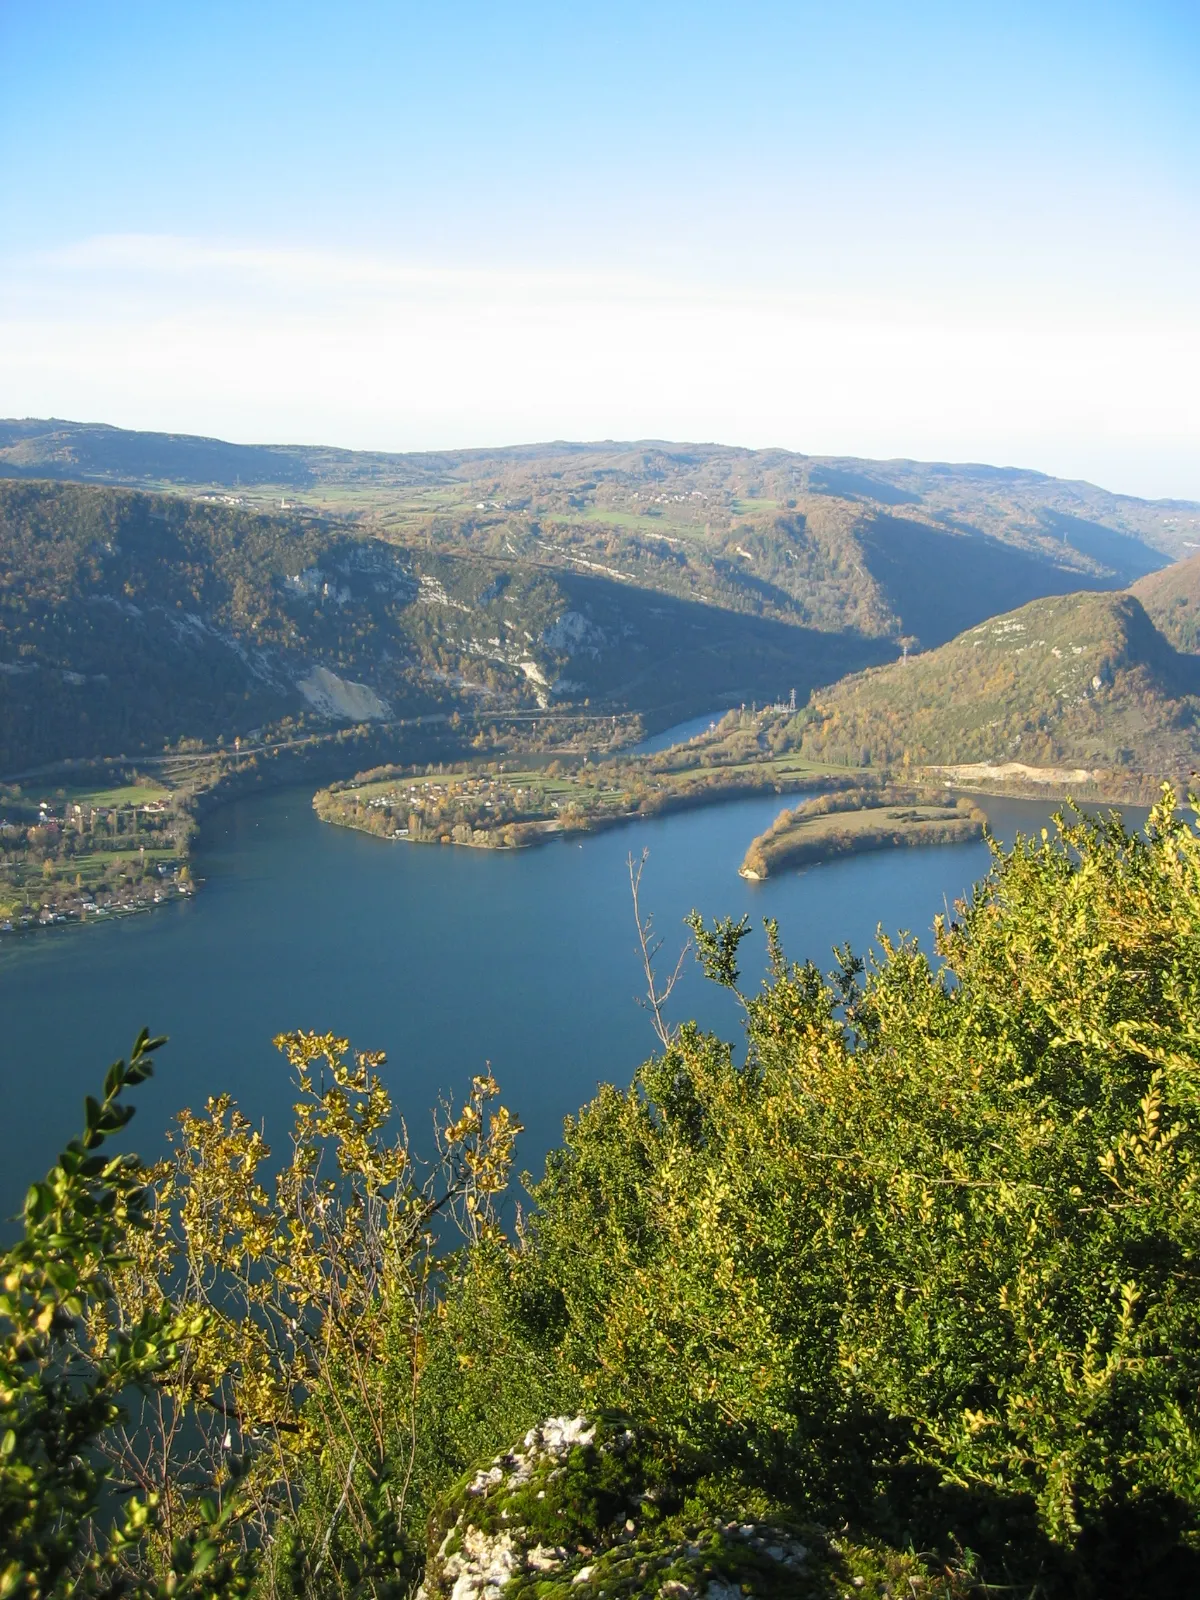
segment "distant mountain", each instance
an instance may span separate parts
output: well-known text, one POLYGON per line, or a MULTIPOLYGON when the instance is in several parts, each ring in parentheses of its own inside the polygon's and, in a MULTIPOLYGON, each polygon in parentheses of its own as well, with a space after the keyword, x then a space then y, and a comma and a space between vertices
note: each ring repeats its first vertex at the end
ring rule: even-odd
POLYGON ((1182 652, 1200 653, 1200 553, 1139 580, 1131 589, 1162 633, 1182 652))
POLYGON ((1187 777, 1200 759, 1200 660, 1178 653, 1155 627, 1133 594, 1081 594, 1036 601, 970 629, 937 650, 850 677, 829 689, 818 691, 790 729, 791 742, 815 757, 879 765, 1005 762, 1187 777))
POLYGON ((878 462, 656 441, 543 444, 502 449, 394 454, 302 446, 236 445, 184 435, 141 433, 69 421, 0 422, 0 475, 103 481, 231 502, 236 510, 294 511, 353 524, 406 546, 551 566, 787 624, 896 641, 907 636, 930 648, 997 611, 1043 595, 1124 587, 1200 543, 1200 503, 1144 501, 1018 469, 896 461, 878 462))
POLYGON ((828 633, 641 589, 596 572, 541 566, 531 561, 400 545, 370 528, 278 509, 271 515, 241 507, 93 485, 0 480, 0 776, 67 756, 142 753, 182 739, 232 738, 267 724, 383 722, 427 713, 590 704, 594 710, 695 713, 740 696, 763 698, 824 683, 891 652, 883 639, 828 633))

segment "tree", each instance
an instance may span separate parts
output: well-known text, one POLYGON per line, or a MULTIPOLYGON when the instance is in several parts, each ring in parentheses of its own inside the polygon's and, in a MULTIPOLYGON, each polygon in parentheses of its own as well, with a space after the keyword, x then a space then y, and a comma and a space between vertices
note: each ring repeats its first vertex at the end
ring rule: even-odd
POLYGON ((153 1570, 138 1559, 159 1521, 160 1503, 156 1495, 128 1499, 115 1519, 102 1517, 102 1498, 109 1476, 95 1454, 101 1436, 122 1423, 124 1398, 178 1371, 183 1349, 205 1329, 204 1316, 158 1297, 142 1305, 135 1316, 109 1324, 105 1338, 93 1338, 95 1322, 112 1304, 114 1279, 124 1270, 129 1239, 149 1226, 150 1201, 136 1157, 101 1154, 108 1137, 126 1125, 133 1113, 122 1092, 152 1075, 151 1057, 163 1042, 142 1032, 129 1058, 110 1067, 102 1100, 88 1099, 85 1131, 67 1147, 46 1179, 32 1187, 25 1203, 23 1238, 3 1257, 3 1292, 0 1296, 0 1594, 6 1599, 110 1593, 115 1588, 161 1600, 167 1597, 237 1594, 247 1587, 248 1566, 232 1538, 238 1513, 238 1463, 229 1460, 215 1493, 191 1488, 181 1494, 180 1517, 153 1570))

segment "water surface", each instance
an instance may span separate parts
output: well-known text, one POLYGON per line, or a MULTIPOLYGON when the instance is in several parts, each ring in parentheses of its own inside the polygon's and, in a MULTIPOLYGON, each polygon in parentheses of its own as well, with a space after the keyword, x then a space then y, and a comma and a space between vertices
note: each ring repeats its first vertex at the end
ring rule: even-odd
POLYGON ((621 753, 622 755, 651 754, 659 752, 707 733, 717 724, 730 708, 725 707, 704 715, 697 716, 667 728, 658 733, 647 737, 621 753))
MULTIPOLYGON (((417 1138, 426 1141, 432 1107, 490 1061, 509 1103, 525 1122, 521 1163, 537 1169, 563 1123, 604 1079, 624 1085, 656 1041, 636 998, 642 987, 625 858, 650 850, 642 894, 672 957, 686 937, 680 920, 694 906, 706 914, 778 918, 788 955, 830 966, 835 943, 867 949, 878 925, 927 937, 933 919, 988 868, 983 843, 862 855, 751 884, 736 876, 746 845, 787 803, 776 795, 726 803, 515 853, 391 843, 317 822, 306 789, 250 796, 206 821, 194 865, 204 884, 196 899, 127 920, 0 941, 0 1086, 5 1094, 0 1144, 0 1216, 12 1215, 25 1188, 78 1126, 81 1102, 143 1024, 171 1036, 155 1081, 139 1092, 132 1140, 145 1155, 158 1151, 173 1112, 225 1090, 282 1145, 292 1094, 271 1036, 293 1027, 338 1031, 361 1047, 387 1050, 389 1083, 417 1138)), ((691 963, 671 1009, 737 1039, 740 1013, 731 996, 705 983, 691 963)), ((1002 839, 1043 825, 1053 805, 1008 800, 986 802, 993 828, 1002 839)), ((745 983, 757 984, 764 960, 761 931, 744 960, 745 983)))

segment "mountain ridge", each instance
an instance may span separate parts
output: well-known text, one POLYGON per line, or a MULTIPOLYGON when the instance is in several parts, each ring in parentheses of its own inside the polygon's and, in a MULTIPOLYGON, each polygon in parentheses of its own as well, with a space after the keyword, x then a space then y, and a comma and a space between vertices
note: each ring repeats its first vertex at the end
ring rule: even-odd
POLYGON ((230 740, 264 724, 384 720, 460 710, 508 712, 585 703, 614 713, 679 704, 685 714, 709 709, 734 684, 763 699, 797 683, 803 691, 891 652, 883 639, 826 633, 624 585, 601 573, 564 571, 526 561, 402 546, 328 519, 258 512, 122 488, 23 479, 0 481, 0 773, 55 759, 155 751, 181 739, 230 740))
POLYGON ((637 586, 831 632, 850 629, 898 642, 908 636, 930 649, 996 610, 1042 595, 1084 588, 1123 588, 1200 542, 1200 507, 1142 501, 1018 468, 807 456, 794 452, 657 441, 565 443, 435 452, 356 452, 316 446, 236 445, 213 439, 28 419, 0 424, 0 476, 116 483, 268 512, 284 510, 346 523, 400 544, 607 573, 637 586))
MULTIPOLYGON (((858 487, 843 481, 844 492, 870 494, 881 474, 893 487, 906 476, 945 477, 951 475, 995 483, 1048 484, 1083 493, 1097 493, 1115 502, 1200 514, 1200 501, 1166 497, 1148 498, 1107 490, 1084 479, 1064 479, 1038 469, 981 462, 928 461, 906 456, 882 458, 813 454, 774 447, 724 445, 714 441, 674 441, 661 438, 574 440, 560 438, 514 444, 411 451, 382 451, 324 444, 289 444, 276 441, 238 442, 176 430, 137 430, 106 423, 57 418, 0 418, 0 476, 17 466, 22 476, 35 473, 36 462, 53 459, 46 447, 50 439, 59 439, 63 456, 70 452, 69 440, 103 440, 107 443, 142 441, 175 446, 182 456, 191 451, 219 451, 248 458, 258 454, 276 465, 287 459, 371 464, 394 463, 447 472, 457 465, 506 460, 534 460, 556 455, 575 456, 660 452, 684 462, 697 457, 731 456, 766 464, 788 461, 807 463, 822 476, 824 487, 835 491, 834 474, 859 477, 858 487), (34 457, 26 466, 14 452, 25 446, 34 457)), ((182 483, 200 481, 191 474, 179 476, 182 483)))
POLYGON ((659 441, 556 444, 402 455, 295 446, 246 446, 192 436, 31 419, 0 424, 0 760, 6 768, 55 758, 161 748, 164 740, 244 735, 249 724, 386 720, 461 708, 530 709, 587 704, 617 711, 689 710, 821 689, 843 676, 907 652, 916 660, 994 615, 1052 597, 1146 585, 1148 598, 1173 586, 1167 555, 1185 543, 1191 516, 1017 468, 890 462, 659 441), (217 473, 217 479, 146 483, 148 469, 217 473))

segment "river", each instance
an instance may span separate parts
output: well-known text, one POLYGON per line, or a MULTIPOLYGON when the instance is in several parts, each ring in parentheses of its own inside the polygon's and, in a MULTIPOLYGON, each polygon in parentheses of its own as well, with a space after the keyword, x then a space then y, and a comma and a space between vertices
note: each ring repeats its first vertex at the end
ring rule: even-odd
MULTIPOLYGON (((736 874, 748 841, 787 803, 775 795, 735 801, 514 853, 396 844, 318 823, 306 789, 253 795, 206 820, 194 866, 204 885, 195 900, 102 926, 58 928, 0 944, 1 1217, 12 1216, 26 1187, 80 1124, 83 1094, 98 1091, 107 1062, 125 1053, 140 1026, 170 1035, 155 1080, 136 1093, 139 1111, 128 1138, 144 1155, 159 1153, 172 1113, 225 1090, 282 1146, 293 1096, 271 1036, 292 1027, 332 1030, 388 1055, 388 1082, 417 1142, 427 1146, 432 1108, 490 1061, 508 1103, 523 1118, 520 1163, 538 1171, 563 1122, 605 1080, 624 1085, 656 1042, 637 999, 642 986, 626 865, 628 853, 651 852, 641 892, 672 957, 683 942, 685 912, 777 917, 789 957, 831 965, 831 947, 847 940, 861 953, 872 943, 877 924, 927 937, 934 917, 988 868, 983 843, 869 854, 750 884, 736 874)), ((705 983, 691 962, 671 1009, 738 1038, 738 1008, 730 995, 705 983)), ((1051 803, 994 800, 986 806, 998 837, 1041 827, 1051 803)), ((744 983, 757 984, 764 963, 761 929, 744 962, 744 983)))

